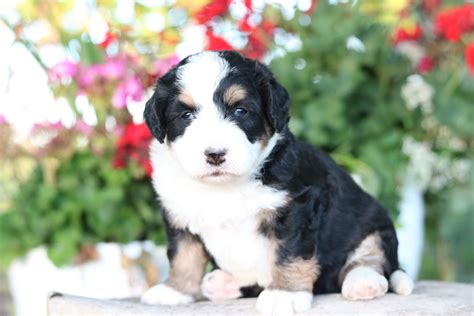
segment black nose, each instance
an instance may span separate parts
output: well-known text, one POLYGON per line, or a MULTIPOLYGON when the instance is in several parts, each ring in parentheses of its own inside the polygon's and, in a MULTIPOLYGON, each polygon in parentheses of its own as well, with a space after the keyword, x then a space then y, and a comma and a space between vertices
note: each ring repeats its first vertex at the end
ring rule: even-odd
POLYGON ((208 149, 203 153, 207 156, 206 161, 208 164, 217 166, 220 165, 225 162, 225 156, 227 152, 227 150, 223 149, 208 149))

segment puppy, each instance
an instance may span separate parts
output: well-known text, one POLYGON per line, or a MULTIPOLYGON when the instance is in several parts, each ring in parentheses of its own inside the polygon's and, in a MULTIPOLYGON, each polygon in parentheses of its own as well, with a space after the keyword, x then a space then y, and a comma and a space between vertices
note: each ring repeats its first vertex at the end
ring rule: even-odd
POLYGON ((144 116, 147 125, 156 139, 150 148, 153 168, 153 185, 159 197, 168 240, 169 276, 167 281, 152 288, 143 295, 142 302, 150 304, 188 304, 203 296, 216 300, 258 295, 257 310, 265 314, 290 314, 307 311, 311 306, 313 294, 339 292, 349 300, 367 300, 383 295, 390 287, 393 292, 406 295, 412 291, 413 283, 407 275, 399 269, 397 254, 397 240, 393 225, 386 210, 363 190, 327 155, 320 150, 294 138, 288 128, 290 99, 287 92, 276 80, 268 68, 233 51, 200 53, 187 57, 157 81, 155 92, 146 105, 144 116), (205 276, 206 263, 211 263, 216 269, 205 276))

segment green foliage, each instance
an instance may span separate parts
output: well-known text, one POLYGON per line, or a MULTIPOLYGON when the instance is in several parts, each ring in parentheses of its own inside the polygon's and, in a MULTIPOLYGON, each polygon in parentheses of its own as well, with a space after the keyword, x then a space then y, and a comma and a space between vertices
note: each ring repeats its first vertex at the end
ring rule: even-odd
POLYGON ((426 227, 427 235, 425 239, 425 257, 420 278, 425 279, 433 279, 458 280, 464 282, 474 282, 474 270, 472 264, 474 261, 474 251, 472 251, 472 235, 474 231, 474 170, 471 169, 468 182, 463 185, 452 186, 440 194, 435 195, 430 194, 426 197, 430 207, 426 215, 426 227))
POLYGON ((388 27, 375 23, 373 18, 365 16, 350 6, 333 6, 320 2, 309 26, 301 26, 297 17, 288 27, 300 35, 302 43, 302 49, 275 60, 270 65, 278 78, 289 91, 292 101, 290 126, 296 135, 331 152, 336 160, 351 171, 361 176, 367 190, 381 199, 386 206, 395 211, 398 199, 397 179, 406 161, 401 149, 404 133, 416 131, 413 115, 405 106, 400 94, 400 89, 410 71, 410 65, 405 59, 395 53, 387 42, 388 27), (346 48, 346 40, 354 35, 365 45, 364 52, 346 48))
POLYGON ((81 246, 101 242, 113 242, 126 243, 131 241, 148 239, 160 244, 164 242, 164 231, 153 191, 149 179, 135 179, 131 176, 134 172, 130 168, 140 168, 134 165, 123 169, 116 169, 112 167, 110 154, 97 155, 89 151, 75 153, 69 160, 62 162, 56 172, 55 183, 48 183, 45 176, 45 168, 38 167, 24 184, 12 203, 12 210, 0 216, 0 265, 7 265, 15 258, 23 255, 32 248, 42 245, 47 247, 49 257, 57 266, 70 263, 77 254, 81 246))

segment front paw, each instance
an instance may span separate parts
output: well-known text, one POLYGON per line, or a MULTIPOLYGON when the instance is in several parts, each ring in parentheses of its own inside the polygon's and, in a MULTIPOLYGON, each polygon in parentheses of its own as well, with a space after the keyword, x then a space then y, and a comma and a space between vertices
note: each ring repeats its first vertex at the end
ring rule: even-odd
POLYGON ((192 296, 187 294, 182 293, 169 286, 165 284, 159 284, 149 289, 143 294, 141 298, 141 302, 145 304, 156 305, 154 304, 167 305, 179 305, 192 303, 194 300, 192 296))
POLYGON ((264 315, 294 315, 294 313, 301 313, 310 309, 312 304, 313 294, 306 291, 295 291, 273 290, 264 290, 258 297, 256 307, 258 311, 264 315))
POLYGON ((212 301, 220 301, 232 299, 235 299, 241 296, 240 288, 238 280, 228 273, 222 270, 218 269, 205 275, 202 281, 201 288, 202 294, 207 298, 212 301))

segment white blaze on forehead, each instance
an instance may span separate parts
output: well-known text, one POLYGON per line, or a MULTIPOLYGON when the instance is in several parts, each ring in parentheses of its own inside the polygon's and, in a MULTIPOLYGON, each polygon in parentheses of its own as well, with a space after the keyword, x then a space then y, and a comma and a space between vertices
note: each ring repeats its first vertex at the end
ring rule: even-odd
POLYGON ((222 58, 215 52, 204 52, 193 56, 189 59, 188 63, 182 66, 178 73, 178 80, 183 90, 186 90, 200 107, 213 104, 213 96, 216 89, 220 82, 227 74, 230 68, 226 60, 222 58))
POLYGON ((265 160, 278 140, 279 136, 274 134, 265 149, 260 142, 250 142, 244 130, 222 110, 216 105, 213 99, 216 90, 220 83, 232 70, 227 61, 219 56, 218 52, 204 52, 190 57, 188 61, 178 69, 177 80, 181 90, 181 97, 198 110, 187 126, 183 134, 178 137, 169 145, 170 153, 187 175, 198 181, 214 181, 212 174, 216 172, 216 167, 208 163, 205 156, 206 149, 222 149, 226 150, 225 162, 219 166, 219 171, 229 176, 218 178, 227 181, 241 180, 259 171, 259 167, 265 160))

